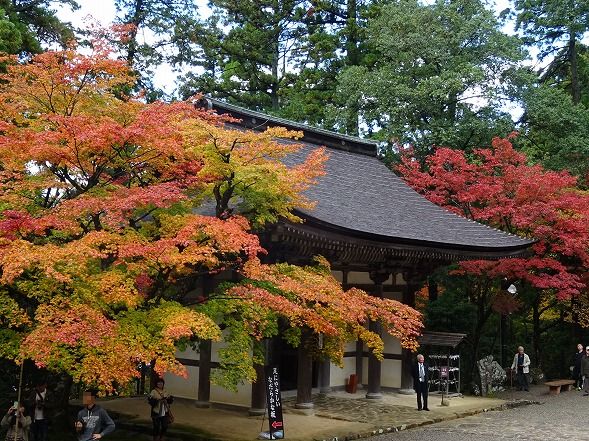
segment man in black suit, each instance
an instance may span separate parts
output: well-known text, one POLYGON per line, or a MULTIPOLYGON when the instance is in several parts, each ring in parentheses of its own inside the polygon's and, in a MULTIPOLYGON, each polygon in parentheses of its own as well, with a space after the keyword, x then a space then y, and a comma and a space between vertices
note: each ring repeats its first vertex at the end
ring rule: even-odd
POLYGON ((417 405, 419 410, 429 411, 428 404, 428 382, 429 378, 428 371, 428 365, 424 361, 424 356, 421 354, 417 354, 417 363, 413 367, 412 371, 412 375, 414 380, 414 389, 417 394, 417 405), (422 397, 423 399, 423 407, 422 404, 422 397))

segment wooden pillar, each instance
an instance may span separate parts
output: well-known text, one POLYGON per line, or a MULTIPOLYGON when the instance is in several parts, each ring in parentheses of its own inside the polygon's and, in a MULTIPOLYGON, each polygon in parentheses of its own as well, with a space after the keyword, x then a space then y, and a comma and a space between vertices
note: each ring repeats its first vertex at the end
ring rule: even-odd
MULTIPOLYGON (((196 406, 204 408, 210 407, 210 385, 211 363, 212 341, 208 340, 204 340, 199 343, 199 361, 198 386, 196 406)), ((209 293, 213 291, 213 281, 211 276, 206 275, 201 278, 202 288, 202 295, 208 298, 209 293)))
MULTIPOLYGON (((414 394, 413 385, 413 380, 411 371, 414 360, 412 352, 403 348, 402 353, 401 391, 399 392, 406 394, 414 394)), ((415 307, 415 294, 419 287, 419 283, 415 276, 415 272, 408 272, 404 274, 404 276, 406 282, 406 286, 403 292, 403 303, 411 307, 415 307)))
MULTIPOLYGON (((381 386, 381 362, 370 352, 368 360, 368 384, 366 398, 371 399, 382 399, 381 386)), ((381 335, 381 327, 379 323, 371 321, 369 325, 369 330, 378 334, 381 335)))
MULTIPOLYGON (((248 412, 252 416, 264 415, 266 410, 266 395, 265 372, 265 366, 257 363, 254 367, 256 374, 256 381, 252 383, 251 392, 251 406, 248 412)), ((266 364, 270 364, 269 355, 269 341, 266 339, 262 341, 254 344, 258 345, 255 349, 264 354, 264 359, 266 364)))
MULTIPOLYGON (((364 348, 364 344, 362 340, 358 339, 356 342, 355 357, 355 372, 357 380, 357 383, 361 388, 363 379, 363 370, 364 348)), ((346 290, 350 289, 351 286, 348 282, 348 276, 349 270, 345 269, 342 272, 342 287, 346 290)))
POLYGON ((257 416, 265 414, 266 406, 265 374, 264 370, 264 366, 256 364, 254 367, 256 372, 256 381, 252 383, 251 396, 251 406, 248 412, 250 416, 257 416))
POLYGON ((295 406, 295 408, 302 409, 312 409, 314 406, 312 398, 312 358, 306 346, 311 332, 308 328, 303 328, 301 337, 301 341, 298 350, 297 388, 297 396, 295 406))
POLYGON ((363 376, 363 370, 364 348, 364 344, 362 340, 357 340, 356 345, 356 364, 355 371, 357 378, 358 385, 362 384, 363 376))
POLYGON ((330 379, 330 369, 331 363, 329 360, 325 360, 319 363, 319 385, 321 394, 326 394, 331 392, 330 379))
POLYGON ((197 407, 210 407, 210 387, 211 357, 211 347, 212 345, 210 340, 203 340, 199 345, 200 359, 199 357, 198 396, 196 403, 197 407))
MULTIPOLYGON (((381 362, 370 352, 368 362, 368 384, 366 398, 371 399, 382 399, 381 386, 381 362)), ((370 278, 375 284, 375 289, 373 295, 380 298, 383 298, 383 283, 390 277, 390 272, 381 269, 370 272, 370 278)), ((369 322, 369 330, 381 336, 382 334, 382 328, 380 323, 372 321, 369 322)))
POLYGON ((429 301, 432 302, 437 300, 438 298, 438 284, 432 279, 434 278, 430 278, 428 282, 428 293, 429 301))

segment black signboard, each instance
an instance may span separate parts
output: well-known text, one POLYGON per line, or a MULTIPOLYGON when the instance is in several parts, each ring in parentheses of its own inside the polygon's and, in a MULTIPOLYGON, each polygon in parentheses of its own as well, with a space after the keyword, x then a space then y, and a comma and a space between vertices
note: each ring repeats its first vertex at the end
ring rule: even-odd
POLYGON ((284 438, 284 425, 282 409, 282 404, 280 390, 279 368, 275 366, 265 366, 265 374, 269 423, 269 431, 272 439, 280 439, 284 438), (276 432, 281 432, 281 434, 277 434, 276 432), (274 436, 275 433, 278 436, 274 436))

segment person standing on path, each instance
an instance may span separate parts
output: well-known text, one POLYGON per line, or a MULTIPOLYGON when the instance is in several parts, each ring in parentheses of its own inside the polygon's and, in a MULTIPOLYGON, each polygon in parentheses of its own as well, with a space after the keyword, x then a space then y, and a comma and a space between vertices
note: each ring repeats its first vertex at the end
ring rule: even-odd
POLYGON ((96 391, 87 391, 83 393, 83 403, 85 407, 78 412, 75 427, 78 434, 78 441, 88 441, 100 439, 114 431, 115 424, 104 408, 96 404, 96 391))
POLYGON ((161 378, 156 381, 156 387, 151 392, 148 398, 148 401, 151 407, 151 415, 153 426, 153 441, 163 441, 167 431, 168 425, 171 421, 171 415, 170 406, 173 401, 173 397, 164 390, 165 381, 161 378))
POLYGON ((518 390, 522 390, 529 391, 528 381, 527 376, 529 373, 530 359, 528 355, 524 353, 524 349, 522 346, 518 346, 518 351, 515 355, 511 368, 513 370, 517 369, 516 371, 516 375, 518 383, 518 390))
POLYGON ((16 406, 10 407, 8 411, 1 420, 0 425, 4 428, 8 428, 6 435, 6 441, 28 441, 29 428, 31 423, 31 417, 25 414, 25 407, 15 402, 16 406))
POLYGON ((583 385, 583 375, 581 369, 581 363, 584 356, 585 358, 585 351, 582 344, 580 342, 577 346, 577 351, 574 355, 573 362, 573 368, 572 377, 575 381, 575 387, 579 392, 583 385))
POLYGON ((417 354, 417 361, 412 370, 412 374, 414 381, 414 389, 417 394, 417 410, 421 412, 422 408, 425 411, 429 411, 428 404, 428 388, 429 376, 428 372, 429 366, 425 363, 423 354, 417 354))
POLYGON ((583 377, 584 389, 584 396, 588 396, 589 394, 589 346, 587 346, 586 349, 586 353, 581 362, 581 373, 583 377))
POLYGON ((32 441, 47 441, 47 436, 49 423, 51 416, 51 410, 50 406, 51 398, 51 394, 48 394, 46 380, 40 380, 36 384, 34 389, 26 401, 27 407, 32 419, 31 429, 32 441))

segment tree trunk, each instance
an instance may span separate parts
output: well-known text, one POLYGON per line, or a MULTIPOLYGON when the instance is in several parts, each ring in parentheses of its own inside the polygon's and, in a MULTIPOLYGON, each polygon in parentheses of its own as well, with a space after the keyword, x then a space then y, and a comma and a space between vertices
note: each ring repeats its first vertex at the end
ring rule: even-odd
POLYGON ((54 401, 53 403, 48 403, 53 409, 51 421, 55 431, 63 430, 69 432, 73 426, 74 422, 69 411, 69 400, 72 392, 73 380, 71 376, 65 374, 53 376, 51 374, 48 379, 48 389, 52 394, 54 401))
POLYGON ((272 75, 271 94, 272 110, 276 111, 279 110, 279 64, 280 48, 279 43, 280 35, 280 31, 275 32, 275 39, 273 43, 273 50, 271 70, 272 75))
POLYGON ((360 61, 359 42, 359 32, 357 20, 357 0, 348 0, 347 5, 347 20, 345 33, 346 35, 346 65, 351 66, 358 65, 360 61))
POLYGON ((136 0, 135 2, 133 15, 131 19, 128 23, 133 25, 134 29, 131 30, 129 34, 127 57, 127 62, 128 66, 132 68, 137 51, 137 34, 139 26, 141 25, 144 19, 144 6, 144 0, 136 0))
MULTIPOLYGON (((470 378, 474 379, 477 368, 477 364, 480 354, 480 341, 484 326, 491 313, 491 309, 486 307, 488 297, 487 293, 488 287, 479 285, 478 288, 479 292, 476 298, 477 302, 477 321, 472 339, 473 345, 473 358, 470 369, 470 378)), ((481 285, 484 282, 480 281, 481 285)))
POLYGON ((428 294, 429 302, 433 302, 437 300, 438 300, 439 293, 438 289, 438 285, 431 277, 428 281, 428 294))
POLYGON ((309 341, 312 335, 311 329, 303 327, 301 335, 301 341, 298 348, 297 386, 297 394, 295 407, 302 409, 309 409, 313 407, 312 388, 312 374, 313 360, 308 347, 309 341))
MULTIPOLYGON (((346 66, 355 66, 360 63, 359 36, 357 18, 357 0, 348 0, 347 5, 347 18, 344 32, 346 41, 345 45, 346 51, 346 66)), ((359 125, 358 121, 359 117, 359 102, 349 103, 348 114, 346 122, 346 134, 357 136, 359 133, 359 125)))
POLYGON ((571 91, 573 104, 577 105, 580 101, 581 95, 580 85, 578 71, 578 57, 576 43, 576 37, 575 33, 571 31, 570 36, 569 45, 569 57, 571 69, 571 91))

